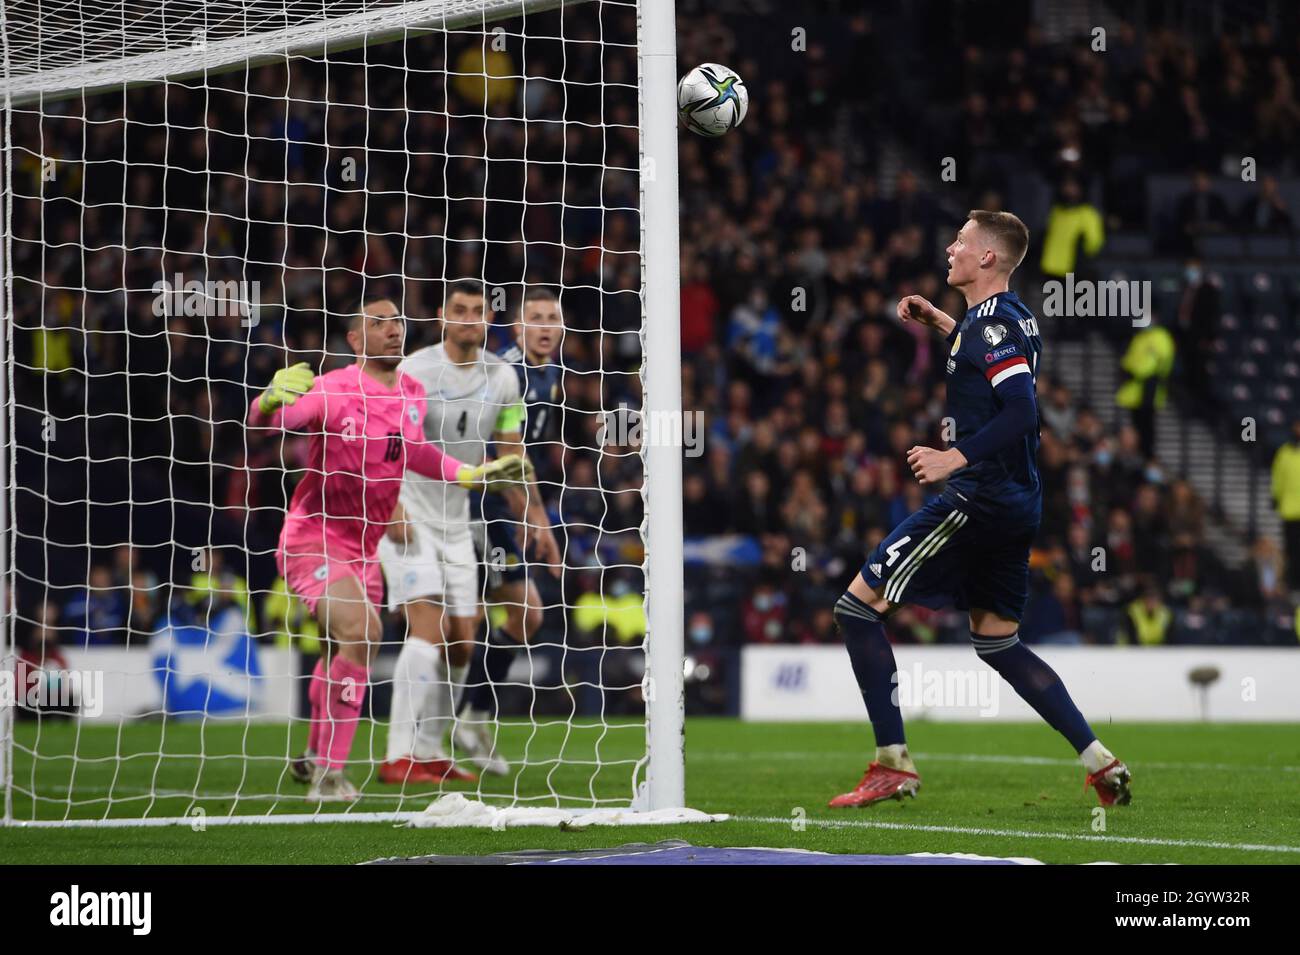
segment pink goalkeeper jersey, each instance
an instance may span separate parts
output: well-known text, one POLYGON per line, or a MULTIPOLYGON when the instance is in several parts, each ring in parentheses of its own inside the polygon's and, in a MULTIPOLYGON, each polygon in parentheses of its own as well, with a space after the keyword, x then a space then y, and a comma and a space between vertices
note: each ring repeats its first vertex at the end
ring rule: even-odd
POLYGON ((372 558, 390 520, 407 468, 431 478, 453 481, 461 463, 424 440, 425 389, 416 379, 399 371, 396 389, 388 389, 354 364, 317 376, 311 389, 292 404, 266 416, 254 398, 247 417, 250 427, 279 427, 309 434, 309 470, 294 491, 281 540, 319 536, 327 551, 365 559, 372 558))

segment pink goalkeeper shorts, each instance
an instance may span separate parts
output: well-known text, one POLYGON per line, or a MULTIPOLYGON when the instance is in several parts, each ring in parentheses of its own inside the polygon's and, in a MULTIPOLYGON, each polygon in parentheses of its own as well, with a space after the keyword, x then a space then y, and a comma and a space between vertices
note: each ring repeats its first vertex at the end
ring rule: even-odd
POLYGON ((309 612, 315 614, 317 604, 333 581, 346 576, 356 577, 373 608, 380 609, 383 605, 384 583, 382 571, 377 556, 367 560, 333 536, 317 520, 296 520, 289 518, 285 523, 276 557, 278 567, 290 590, 304 602, 309 612))

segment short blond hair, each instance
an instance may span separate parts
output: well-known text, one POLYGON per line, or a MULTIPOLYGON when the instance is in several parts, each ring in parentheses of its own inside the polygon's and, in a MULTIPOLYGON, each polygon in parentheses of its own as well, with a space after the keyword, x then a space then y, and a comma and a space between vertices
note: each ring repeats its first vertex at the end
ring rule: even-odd
POLYGON ((1020 218, 1010 212, 973 209, 968 212, 968 218, 976 223, 992 242, 998 245, 1012 264, 1008 272, 1013 271, 1021 264, 1027 252, 1029 243, 1029 230, 1020 218))

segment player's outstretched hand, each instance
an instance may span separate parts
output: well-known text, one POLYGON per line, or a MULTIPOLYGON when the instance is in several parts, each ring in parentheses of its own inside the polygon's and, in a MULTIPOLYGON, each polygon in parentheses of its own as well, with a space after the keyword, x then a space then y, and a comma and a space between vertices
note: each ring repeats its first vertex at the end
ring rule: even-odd
POLYGON ((943 314, 925 298, 920 295, 913 294, 906 296, 899 301, 897 307, 897 313, 900 320, 905 323, 911 320, 930 327, 937 327, 943 314))
POLYGON ((385 533, 388 539, 399 546, 407 556, 415 554, 418 550, 418 541, 414 532, 414 524, 408 520, 405 510, 399 502, 395 507, 388 526, 385 533))
POLYGON ((259 400, 259 405, 263 414, 271 414, 280 407, 294 404, 300 396, 308 392, 314 383, 314 374, 306 362, 301 362, 292 366, 278 370, 273 377, 271 385, 262 395, 259 400))
POLYGON ((524 522, 519 525, 516 540, 522 553, 532 553, 538 563, 546 566, 551 575, 558 579, 561 575, 562 560, 559 547, 551 528, 548 523, 530 524, 524 522))
POLYGON ((953 473, 967 465, 965 456, 954 448, 942 451, 917 445, 909 450, 907 459, 914 475, 922 485, 936 484, 945 480, 953 473))
POLYGON ((519 455, 509 455, 475 466, 465 465, 457 472, 457 482, 463 487, 494 493, 499 493, 512 487, 518 489, 522 485, 532 483, 534 472, 530 461, 519 455))

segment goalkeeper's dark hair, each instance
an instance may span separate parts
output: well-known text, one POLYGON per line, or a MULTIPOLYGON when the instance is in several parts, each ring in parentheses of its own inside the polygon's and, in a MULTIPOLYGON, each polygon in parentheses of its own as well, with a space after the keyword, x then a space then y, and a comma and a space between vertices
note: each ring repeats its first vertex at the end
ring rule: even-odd
POLYGON ((1021 264, 1027 252, 1029 241, 1029 230, 1021 219, 1011 212, 973 209, 968 212, 968 219, 975 221, 981 229, 1006 255, 1007 262, 1011 262, 1008 274, 1021 264))
POLYGON ((357 330, 360 326, 363 318, 370 307, 386 301, 392 303, 401 316, 402 310, 396 297, 385 294, 373 294, 364 296, 360 299, 346 317, 346 327, 348 331, 357 330))

